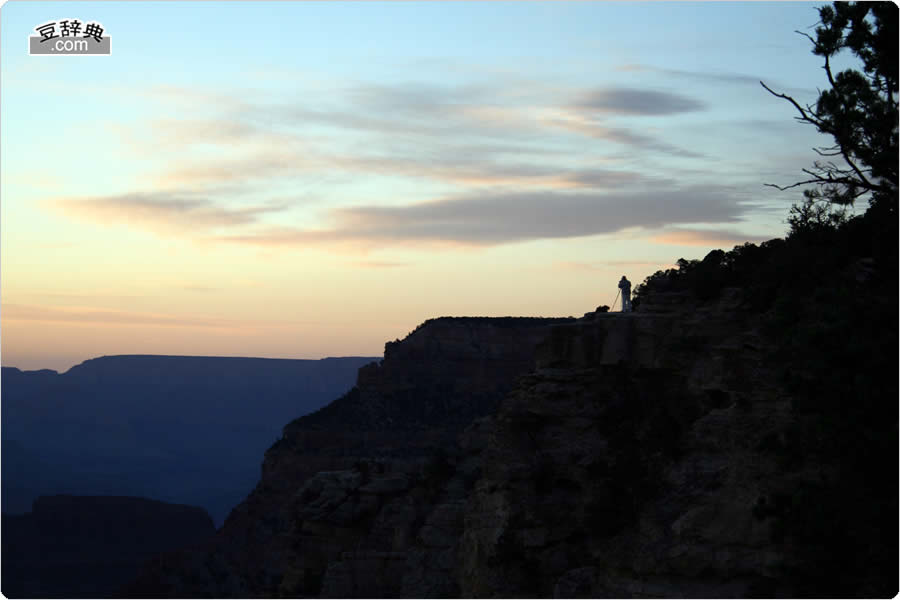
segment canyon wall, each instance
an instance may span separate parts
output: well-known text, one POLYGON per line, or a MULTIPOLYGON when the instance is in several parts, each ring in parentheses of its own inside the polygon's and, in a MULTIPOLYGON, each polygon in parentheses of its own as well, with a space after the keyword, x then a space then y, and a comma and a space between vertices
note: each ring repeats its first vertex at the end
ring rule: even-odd
POLYGON ((844 578, 845 589, 867 596, 891 595, 897 573, 884 544, 868 547, 870 521, 840 513, 851 525, 824 554, 817 554, 830 524, 816 519, 841 500, 811 498, 805 490, 840 487, 836 464, 817 456, 795 458, 823 421, 817 415, 798 412, 784 385, 786 367, 775 359, 765 313, 748 309, 744 291, 728 288, 702 302, 688 292, 661 293, 645 299, 636 313, 589 313, 579 320, 437 319, 425 323, 401 342, 388 343, 383 363, 361 368, 357 387, 331 405, 285 426, 284 437, 267 452, 261 482, 204 551, 170 555, 147 568, 126 595, 241 597, 694 597, 802 596, 844 578), (840 563, 844 540, 854 544, 857 564, 840 563), (835 566, 823 582, 822 564, 835 566))

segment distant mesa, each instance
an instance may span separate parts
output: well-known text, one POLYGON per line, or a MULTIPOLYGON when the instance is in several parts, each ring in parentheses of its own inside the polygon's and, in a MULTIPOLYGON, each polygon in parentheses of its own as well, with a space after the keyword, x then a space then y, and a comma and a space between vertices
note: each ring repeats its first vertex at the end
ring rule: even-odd
POLYGON ((247 495, 259 479, 261 454, 280 437, 283 424, 323 406, 352 387, 359 368, 379 357, 350 357, 315 360, 179 356, 123 355, 92 358, 61 374, 51 370, 25 371, 9 367, 2 367, 2 502, 5 513, 25 513, 38 496, 61 494, 133 496, 201 506, 208 510, 216 523, 221 524, 230 509, 247 495))

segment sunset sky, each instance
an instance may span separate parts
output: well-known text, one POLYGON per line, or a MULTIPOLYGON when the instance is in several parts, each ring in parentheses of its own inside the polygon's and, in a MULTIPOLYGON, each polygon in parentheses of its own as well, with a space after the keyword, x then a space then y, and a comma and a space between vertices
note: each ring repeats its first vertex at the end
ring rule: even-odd
POLYGON ((783 236, 788 208, 801 194, 764 187, 762 183, 792 184, 828 140, 793 120, 793 108, 762 90, 758 80, 809 103, 826 84, 820 61, 797 30, 812 33, 819 3, 393 2, 9 2, 0 10, 0 270, 2 365, 63 370, 93 356, 116 354, 228 355, 297 358, 382 354, 384 342, 403 337, 424 319, 445 315, 577 316, 615 299, 617 279, 625 273, 634 284, 681 258, 701 258, 711 249, 783 236), (111 56, 28 56, 27 39, 37 25, 66 18, 100 22, 111 39, 111 56))

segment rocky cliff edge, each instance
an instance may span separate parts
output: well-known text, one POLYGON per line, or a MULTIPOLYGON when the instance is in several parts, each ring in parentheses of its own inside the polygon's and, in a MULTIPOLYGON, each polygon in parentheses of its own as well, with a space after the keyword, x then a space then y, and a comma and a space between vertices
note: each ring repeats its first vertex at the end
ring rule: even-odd
POLYGON ((778 533, 777 505, 805 483, 829 476, 824 469, 808 463, 786 464, 776 451, 796 422, 761 328, 763 315, 745 310, 742 291, 729 287, 713 301, 700 303, 689 293, 658 294, 633 313, 588 313, 583 319, 555 321, 438 319, 426 323, 401 342, 388 343, 383 363, 361 369, 356 389, 322 410, 287 425, 284 438, 267 453, 259 486, 231 516, 206 553, 172 557, 148 570, 134 589, 153 596, 330 597, 730 597, 798 595, 790 575, 804 556, 778 533))

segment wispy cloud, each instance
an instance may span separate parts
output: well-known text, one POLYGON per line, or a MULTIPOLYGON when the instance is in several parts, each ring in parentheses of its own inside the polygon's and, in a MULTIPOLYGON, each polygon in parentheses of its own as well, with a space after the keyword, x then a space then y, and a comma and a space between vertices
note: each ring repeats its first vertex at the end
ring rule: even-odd
POLYGON ((581 136, 611 142, 628 148, 655 153, 693 158, 702 158, 704 154, 682 148, 666 141, 659 135, 651 135, 634 131, 631 127, 624 125, 612 115, 607 115, 584 106, 574 105, 554 107, 539 111, 535 116, 544 128, 561 130, 581 136))
POLYGON ((226 329, 235 329, 240 327, 239 323, 231 321, 200 316, 194 318, 176 317, 164 314, 114 310, 88 307, 53 307, 17 304, 3 304, 3 321, 26 321, 59 322, 99 325, 146 325, 172 327, 188 327, 226 329))
POLYGON ((256 223, 262 215, 283 210, 285 205, 259 205, 234 208, 224 206, 208 198, 186 194, 158 192, 154 193, 137 193, 103 197, 57 199, 52 203, 58 208, 71 215, 103 223, 119 223, 160 231, 180 231, 197 232, 256 223))
POLYGON ((187 164, 170 169, 165 174, 152 176, 155 180, 166 185, 179 186, 193 186, 214 185, 219 186, 232 183, 244 183, 262 180, 270 181, 274 178, 294 177, 315 172, 323 167, 322 160, 289 150, 279 152, 267 151, 236 157, 221 158, 217 160, 191 161, 187 164))
POLYGON ((359 267, 371 269, 389 269, 409 266, 412 263, 395 261, 379 261, 372 260, 368 261, 358 261, 352 264, 359 267))
MULTIPOLYGON (((417 243, 485 246, 529 240, 606 234, 631 227, 657 228, 677 224, 736 222, 746 208, 727 187, 681 185, 658 169, 650 176, 610 152, 632 150, 631 156, 694 159, 702 154, 667 142, 664 129, 633 130, 622 117, 674 116, 706 109, 704 102, 668 91, 617 86, 583 89, 506 87, 498 81, 487 84, 435 85, 416 82, 386 85, 352 85, 317 91, 292 102, 258 95, 224 100, 218 114, 174 120, 168 117, 154 121, 166 146, 174 147, 176 156, 147 181, 153 191, 55 201, 54 206, 70 215, 105 223, 120 223, 166 233, 232 242, 272 246, 332 243, 371 247, 417 243), (318 225, 299 227, 280 214, 296 204, 261 201, 277 186, 302 186, 318 178, 347 185, 353 194, 364 194, 365 182, 386 176, 437 184, 422 191, 423 200, 404 205, 381 205, 362 195, 353 204, 318 214, 318 225), (210 145, 209 151, 195 152, 185 146, 210 145), (241 189, 240 193, 218 193, 229 186, 241 189)), ((177 96, 177 89, 154 89, 159 97, 177 96)), ((201 91, 200 96, 211 101, 218 93, 201 91)), ((306 222, 316 223, 316 215, 306 213, 306 222)))
POLYGON ((704 110, 707 106, 701 101, 678 94, 645 89, 622 87, 613 87, 589 91, 576 101, 575 106, 583 111, 635 116, 664 116, 704 110))
POLYGON ((694 246, 720 246, 727 249, 746 242, 759 243, 771 238, 766 236, 751 235, 728 229, 705 230, 697 229, 674 229, 652 237, 651 241, 662 244, 694 246))
POLYGON ((617 116, 668 116, 705 109, 703 102, 683 95, 647 89, 616 87, 577 91, 543 90, 534 97, 511 91, 499 82, 493 85, 433 86, 413 83, 390 86, 360 86, 336 95, 339 101, 308 102, 288 105, 259 104, 242 111, 245 118, 257 123, 277 124, 289 131, 308 131, 323 127, 375 137, 375 145, 388 148, 397 148, 411 142, 421 148, 424 140, 427 148, 446 139, 465 140, 478 146, 517 145, 521 151, 539 139, 545 146, 555 130, 561 128, 577 134, 653 151, 670 152, 678 148, 646 133, 636 133, 624 124, 612 121, 617 116))
POLYGON ((751 84, 757 86, 761 77, 739 73, 697 71, 676 69, 662 68, 644 64, 629 63, 620 65, 615 70, 627 72, 648 72, 675 77, 686 78, 715 82, 720 82, 740 84, 751 84))
POLYGON ((672 180, 651 177, 628 170, 607 168, 593 168, 575 169, 546 163, 514 162, 507 160, 487 161, 476 158, 458 156, 447 153, 441 156, 350 157, 335 160, 335 165, 350 170, 426 178, 468 186, 502 186, 523 188, 568 189, 606 189, 650 183, 659 184, 663 181, 673 184, 672 180))
POLYGON ((554 268, 558 268, 566 270, 583 271, 607 271, 634 268, 644 269, 649 268, 655 268, 662 269, 674 267, 668 260, 652 261, 644 261, 632 260, 628 261, 616 260, 610 261, 596 261, 592 262, 574 261, 561 261, 554 264, 554 268))
POLYGON ((558 113, 557 115, 545 118, 544 122, 549 125, 592 138, 610 141, 619 144, 641 150, 648 150, 673 155, 692 158, 703 158, 703 154, 682 148, 665 142, 655 137, 637 133, 628 128, 622 127, 611 127, 605 124, 577 114, 558 113))
POLYGON ((332 227, 319 229, 278 228, 256 233, 223 236, 226 241, 265 245, 301 245, 328 242, 349 242, 374 247, 423 242, 473 246, 487 246, 538 239, 576 237, 610 233, 633 227, 657 228, 680 223, 713 223, 736 222, 748 207, 730 195, 727 189, 708 186, 648 192, 517 192, 454 196, 433 201, 401 206, 355 206, 330 211, 332 227))
MULTIPOLYGON (((715 84, 726 84, 748 86, 752 86, 761 90, 759 82, 767 78, 762 75, 753 75, 742 73, 718 71, 704 71, 662 68, 644 64, 628 63, 616 67, 617 71, 632 72, 647 72, 674 78, 683 79, 715 84)), ((808 88, 786 87, 776 82, 772 82, 775 86, 795 94, 805 94, 814 93, 815 90, 808 88)))
MULTIPOLYGON (((538 147, 514 135, 500 136, 495 140, 467 140, 466 131, 482 131, 478 123, 460 124, 458 135, 435 136, 426 143, 395 140, 386 148, 377 144, 343 151, 305 142, 300 133, 295 136, 292 144, 258 135, 267 141, 266 149, 245 151, 239 156, 187 161, 162 173, 148 176, 146 182, 179 188, 272 181, 279 179, 319 177, 323 174, 387 175, 431 180, 465 186, 518 186, 556 188, 606 188, 639 183, 645 176, 622 169, 572 168, 572 153, 550 147, 538 147)), ((645 150, 654 149, 681 156, 700 156, 695 153, 660 142, 649 136, 634 133, 625 128, 611 128, 588 122, 579 116, 557 113, 558 121, 527 119, 521 116, 509 118, 526 122, 525 129, 540 127, 552 134, 560 129, 586 137, 601 139, 645 150)), ((213 121, 185 122, 185 132, 173 133, 195 139, 186 132, 206 130, 228 136, 229 123, 223 119, 221 129, 213 121)), ((160 126, 165 132, 175 127, 170 123, 160 126)), ((233 127, 238 133, 252 127, 233 127)), ((594 162, 603 162, 603 158, 594 158, 594 162)))

